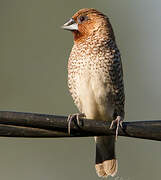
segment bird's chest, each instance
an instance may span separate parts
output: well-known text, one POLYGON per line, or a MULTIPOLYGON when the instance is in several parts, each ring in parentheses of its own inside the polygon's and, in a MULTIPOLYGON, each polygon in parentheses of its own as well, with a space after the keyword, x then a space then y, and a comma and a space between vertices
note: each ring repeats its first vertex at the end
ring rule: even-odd
POLYGON ((94 86, 94 82, 101 76, 101 70, 99 67, 95 67, 97 66, 97 62, 98 60, 96 56, 94 57, 91 52, 90 54, 87 49, 87 51, 84 51, 86 50, 80 52, 75 50, 72 50, 69 60, 68 65, 68 79, 69 83, 73 85, 74 90, 76 90, 78 95, 80 96, 80 93, 83 92, 90 97, 91 88, 94 86))
POLYGON ((86 114, 87 118, 100 118, 100 116, 106 116, 106 117, 110 116, 111 112, 113 112, 109 109, 111 108, 111 104, 109 100, 108 99, 109 93, 110 95, 110 90, 108 87, 108 82, 107 78, 108 74, 106 73, 105 72, 99 61, 99 60, 96 55, 95 57, 90 54, 86 55, 80 54, 79 58, 75 56, 71 57, 68 65, 68 83, 70 91, 75 102, 80 110, 81 111, 86 114), (111 111, 107 113, 107 107, 109 106, 108 110, 110 110, 111 111))
POLYGON ((82 53, 81 55, 72 57, 71 59, 71 56, 68 65, 68 82, 69 88, 72 94, 74 93, 79 99, 82 99, 86 97, 87 100, 87 97, 93 99, 91 98, 92 84, 92 74, 91 69, 90 56, 84 56, 82 53))
POLYGON ((81 88, 86 89, 87 92, 90 91, 90 87, 96 90, 100 87, 109 85, 108 79, 109 81, 109 70, 108 72, 109 64, 109 58, 106 57, 104 51, 101 50, 103 49, 96 47, 90 48, 89 49, 87 45, 83 45, 83 47, 79 46, 81 47, 74 46, 70 55, 70 57, 68 63, 68 79, 69 83, 74 87, 72 88, 77 88, 78 92, 80 87, 81 88))

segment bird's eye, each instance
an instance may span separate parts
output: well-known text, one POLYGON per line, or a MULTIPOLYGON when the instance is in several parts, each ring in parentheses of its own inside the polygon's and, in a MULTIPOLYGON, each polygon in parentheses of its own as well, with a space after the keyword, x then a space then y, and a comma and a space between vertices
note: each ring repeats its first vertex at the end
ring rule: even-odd
POLYGON ((81 23, 87 19, 87 16, 81 16, 78 18, 78 22, 81 23))
POLYGON ((81 15, 80 20, 82 23, 85 19, 85 17, 83 16, 82 17, 81 15))

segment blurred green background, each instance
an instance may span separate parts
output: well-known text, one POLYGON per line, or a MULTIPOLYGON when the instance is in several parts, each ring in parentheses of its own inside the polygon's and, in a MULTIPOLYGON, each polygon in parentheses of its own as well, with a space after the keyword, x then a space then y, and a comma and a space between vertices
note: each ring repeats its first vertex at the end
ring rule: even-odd
MULTIPOLYGON (((161 0, 134 0, 136 1, 122 0, 117 1, 111 0, 89 0, 73 1, 61 0, 57 1, 51 0, 0 0, 0 108, 2 110, 9 110, 67 115, 71 113, 77 112, 67 88, 67 61, 73 43, 72 34, 61 29, 60 26, 74 14, 78 9, 86 7, 93 7, 103 12, 108 15, 113 26, 118 45, 122 55, 126 95, 126 120, 153 120, 161 118, 161 53, 161 0)), ((5 180, 30 180, 54 180, 75 179, 80 180, 84 179, 93 180, 99 179, 95 173, 94 164, 95 145, 93 138, 45 139, 0 138, 0 179, 5 180)), ((160 171, 161 169, 161 146, 160 142, 120 137, 117 142, 117 155, 119 162, 119 169, 117 177, 108 179, 123 180, 142 180, 161 179, 160 171)))

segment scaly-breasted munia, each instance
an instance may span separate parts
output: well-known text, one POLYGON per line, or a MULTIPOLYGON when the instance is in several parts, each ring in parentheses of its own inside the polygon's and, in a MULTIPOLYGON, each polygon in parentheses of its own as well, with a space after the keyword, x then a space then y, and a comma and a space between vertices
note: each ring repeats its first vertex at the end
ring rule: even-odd
MULTIPOLYGON (((124 119, 124 102, 125 98, 124 94, 123 73, 121 60, 120 53, 117 47, 112 27, 107 16, 100 12, 94 9, 90 9, 86 8, 78 11, 68 22, 64 24, 63 28, 72 31, 74 38, 74 44, 69 58, 68 65, 68 83, 69 89, 74 101, 78 108, 81 113, 85 114, 86 118, 90 119, 94 119, 105 120, 112 122, 114 120, 119 121, 124 119)), ((115 136, 103 136, 99 137, 95 137, 96 145, 96 164, 95 166, 97 174, 101 177, 114 176, 117 171, 117 162, 115 154, 115 136)))

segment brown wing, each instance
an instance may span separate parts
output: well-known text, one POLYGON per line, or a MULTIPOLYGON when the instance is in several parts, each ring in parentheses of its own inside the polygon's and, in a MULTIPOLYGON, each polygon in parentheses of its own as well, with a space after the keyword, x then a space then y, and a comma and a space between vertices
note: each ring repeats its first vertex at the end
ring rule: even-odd
POLYGON ((111 52, 115 52, 113 53, 113 57, 110 61, 110 70, 109 68, 110 83, 112 91, 113 96, 114 112, 113 118, 115 119, 118 116, 122 116, 120 117, 124 118, 124 108, 125 98, 124 89, 123 76, 123 72, 121 58, 120 53, 116 45, 115 45, 111 48, 111 52))

